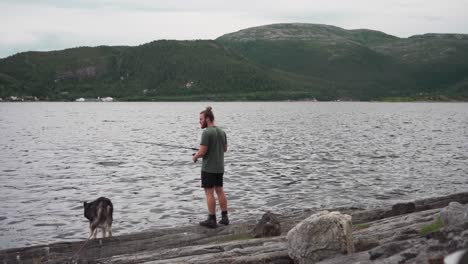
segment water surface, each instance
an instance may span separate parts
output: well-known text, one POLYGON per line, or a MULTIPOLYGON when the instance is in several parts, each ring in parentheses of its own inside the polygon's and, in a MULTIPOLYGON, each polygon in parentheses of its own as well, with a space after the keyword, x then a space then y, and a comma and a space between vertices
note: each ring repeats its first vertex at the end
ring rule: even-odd
MULTIPOLYGON (((197 147, 202 132, 198 124, 198 114, 208 103, 42 103, 0 103, 0 190, 2 201, 0 205, 0 248, 6 248, 84 239, 88 236, 87 222, 83 215, 82 203, 103 196, 110 198, 114 204, 114 234, 118 235, 157 228, 199 223, 206 213, 204 198, 199 182, 200 164, 191 163, 192 150, 149 144, 154 143, 187 147, 197 147)), ((373 207, 467 190, 468 184, 468 109, 467 103, 315 103, 311 102, 223 103, 211 103, 218 123, 228 134, 229 150, 226 156, 225 188, 228 195, 232 221, 257 218, 266 210, 277 212, 306 208, 327 208, 339 206, 373 207)))

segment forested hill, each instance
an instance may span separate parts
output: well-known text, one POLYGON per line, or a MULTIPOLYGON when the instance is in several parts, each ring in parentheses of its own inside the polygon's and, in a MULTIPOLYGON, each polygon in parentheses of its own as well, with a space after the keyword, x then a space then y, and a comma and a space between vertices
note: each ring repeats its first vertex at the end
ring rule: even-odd
POLYGON ((18 54, 0 61, 0 74, 1 96, 18 95, 30 95, 53 100, 110 96, 126 100, 177 99, 193 100, 206 99, 225 99, 235 95, 252 94, 259 92, 271 93, 283 89, 282 80, 274 76, 270 70, 251 62, 228 50, 215 41, 169 41, 161 40, 135 47, 99 47, 93 48, 85 47, 49 52, 29 52, 18 54))
POLYGON ((275 24, 242 30, 222 36, 215 40, 181 41, 156 41, 135 47, 119 46, 84 47, 48 52, 25 52, 0 60, 0 97, 19 96, 33 96, 50 100, 73 100, 80 97, 98 97, 111 96, 121 100, 274 100, 315 98, 319 100, 468 100, 468 35, 452 34, 430 34, 401 38, 370 30, 347 30, 333 26, 310 24, 275 24))
POLYGON ((445 97, 466 99, 468 95, 468 35, 458 34, 427 34, 404 38, 400 38, 376 31, 362 29, 349 30, 327 25, 305 24, 275 24, 266 26, 251 28, 222 36, 216 40, 230 49, 259 64, 269 68, 299 75, 305 78, 317 78, 330 81, 338 96, 350 97, 354 99, 371 99, 387 97, 402 98, 441 99, 445 97))

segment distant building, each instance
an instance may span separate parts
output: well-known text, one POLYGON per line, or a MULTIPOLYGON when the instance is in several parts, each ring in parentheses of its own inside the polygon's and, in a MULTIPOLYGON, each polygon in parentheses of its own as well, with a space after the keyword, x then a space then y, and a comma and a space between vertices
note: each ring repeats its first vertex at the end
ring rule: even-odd
POLYGON ((103 102, 113 102, 114 99, 111 97, 103 97, 105 98, 101 98, 99 99, 103 102))
POLYGON ((39 99, 35 96, 25 96, 24 98, 23 96, 23 101, 39 101, 39 99))
POLYGON ((95 98, 79 98, 74 101, 79 102, 112 102, 115 100, 111 97, 106 97, 100 98, 102 97, 99 97, 95 98))
POLYGON ((190 81, 185 84, 185 88, 189 88, 188 89, 192 87, 194 83, 193 81, 190 81))

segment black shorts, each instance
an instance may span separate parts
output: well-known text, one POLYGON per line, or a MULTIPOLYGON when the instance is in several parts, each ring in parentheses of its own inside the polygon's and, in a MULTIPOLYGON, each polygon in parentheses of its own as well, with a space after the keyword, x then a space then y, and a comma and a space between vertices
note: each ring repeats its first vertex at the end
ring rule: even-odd
POLYGON ((204 188, 222 187, 223 185, 223 173, 213 173, 202 171, 201 174, 201 187, 204 188))

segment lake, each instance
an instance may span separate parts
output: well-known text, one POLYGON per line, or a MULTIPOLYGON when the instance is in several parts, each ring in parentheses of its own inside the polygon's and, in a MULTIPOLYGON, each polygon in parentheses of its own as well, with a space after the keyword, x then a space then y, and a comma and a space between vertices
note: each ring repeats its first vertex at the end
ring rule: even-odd
POLYGON ((280 213, 307 208, 326 208, 346 206, 372 208, 410 200, 466 191, 468 186, 468 103, 384 103, 362 102, 238 102, 142 103, 118 102, 114 103, 38 102, 34 103, 0 103, 0 249, 85 239, 89 233, 87 220, 83 217, 83 203, 104 196, 110 198, 114 204, 114 236, 158 228, 195 224, 206 218, 206 206, 199 179, 201 163, 191 162, 193 151, 186 148, 198 147, 202 131, 198 123, 199 112, 207 105, 212 105, 217 125, 227 132, 229 148, 226 158, 225 188, 229 202, 231 222, 258 218, 267 210, 280 213))

